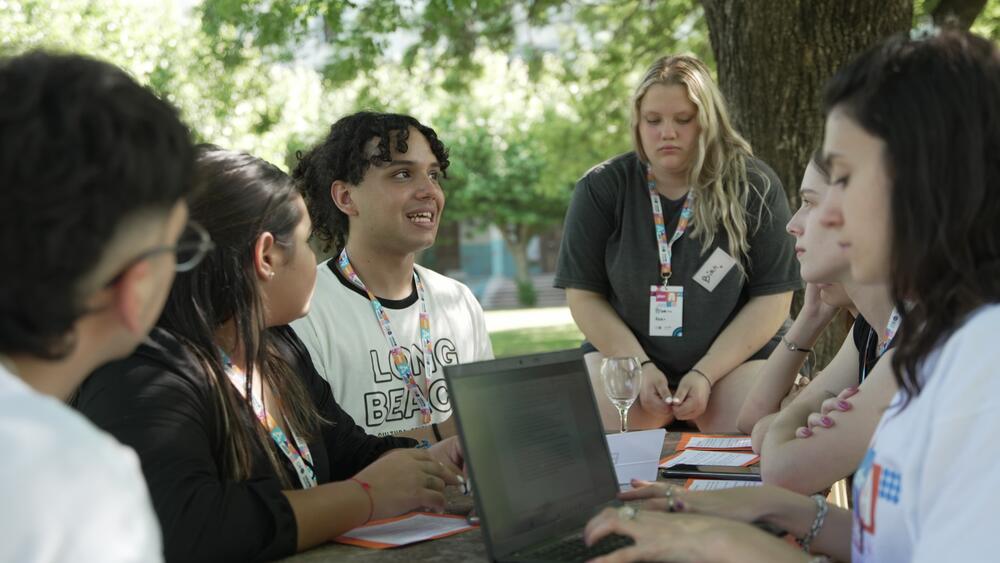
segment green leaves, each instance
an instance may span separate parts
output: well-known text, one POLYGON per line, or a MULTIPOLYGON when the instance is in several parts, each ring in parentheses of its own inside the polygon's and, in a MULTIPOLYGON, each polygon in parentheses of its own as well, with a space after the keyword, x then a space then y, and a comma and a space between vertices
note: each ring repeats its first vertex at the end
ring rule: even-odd
MULTIPOLYGON (((347 107, 324 99, 320 78, 315 72, 298 66, 276 64, 259 49, 236 42, 237 30, 224 24, 214 28, 218 35, 207 35, 196 19, 172 2, 113 0, 0 0, 0 26, 4 40, 0 54, 10 55, 36 48, 79 52, 116 63, 178 108, 198 139, 255 153, 273 162, 283 164, 292 139, 313 137, 321 120, 320 109, 342 111, 347 107)), ((226 2, 217 7, 226 10, 242 10, 242 2, 226 2)))

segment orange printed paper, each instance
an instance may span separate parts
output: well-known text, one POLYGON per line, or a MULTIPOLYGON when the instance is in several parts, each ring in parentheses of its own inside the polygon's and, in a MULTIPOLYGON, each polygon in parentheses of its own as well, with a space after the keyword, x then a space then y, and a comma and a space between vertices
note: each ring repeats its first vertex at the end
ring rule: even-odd
POLYGON ((737 435, 703 434, 695 433, 683 433, 676 449, 677 451, 688 449, 712 451, 751 451, 751 440, 749 436, 737 435))
POLYGON ((467 531, 477 527, 468 524, 464 516, 456 515, 444 515, 422 512, 414 512, 391 518, 377 520, 350 531, 335 539, 335 542, 373 549, 388 549, 419 542, 443 538, 467 531))

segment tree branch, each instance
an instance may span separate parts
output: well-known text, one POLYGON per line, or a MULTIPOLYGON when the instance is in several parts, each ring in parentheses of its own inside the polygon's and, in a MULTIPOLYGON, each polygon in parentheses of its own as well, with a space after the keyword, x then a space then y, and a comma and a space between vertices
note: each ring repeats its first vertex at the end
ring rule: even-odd
POLYGON ((956 26, 962 29, 967 30, 971 27, 975 20, 985 7, 987 0, 940 0, 931 12, 934 23, 939 26, 956 26))

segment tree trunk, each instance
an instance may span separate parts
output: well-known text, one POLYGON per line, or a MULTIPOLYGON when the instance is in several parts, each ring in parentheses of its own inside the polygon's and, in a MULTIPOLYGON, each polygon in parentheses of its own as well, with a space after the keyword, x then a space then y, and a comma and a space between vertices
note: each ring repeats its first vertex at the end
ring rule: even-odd
POLYGON ((512 256, 515 268, 515 281, 525 283, 530 282, 530 275, 528 270, 527 247, 527 243, 523 241, 515 241, 517 242, 507 241, 507 247, 512 256))
MULTIPOLYGON (((813 150, 821 144, 824 118, 820 111, 820 99, 824 82, 852 56, 886 36, 910 29, 913 15, 913 0, 702 0, 718 71, 718 79, 736 127, 750 142, 756 154, 776 171, 783 184, 793 209, 798 205, 798 189, 802 173, 813 150)), ((825 365, 842 342, 845 331, 829 329, 816 347, 820 366, 825 365)))
POLYGON ((527 247, 533 235, 533 231, 524 225, 515 225, 503 228, 505 244, 513 259, 515 270, 515 281, 517 286, 519 303, 524 306, 531 307, 535 305, 537 301, 530 273, 527 252, 527 247))

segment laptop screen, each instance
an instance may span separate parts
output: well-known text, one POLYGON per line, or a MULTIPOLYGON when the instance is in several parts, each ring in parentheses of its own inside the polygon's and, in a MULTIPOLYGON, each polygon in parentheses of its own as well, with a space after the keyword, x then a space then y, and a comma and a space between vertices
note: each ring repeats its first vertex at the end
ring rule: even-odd
POLYGON ((451 399, 462 435, 466 458, 475 487, 480 516, 492 548, 500 554, 516 550, 583 524, 593 515, 595 508, 614 499, 618 489, 602 426, 581 352, 576 350, 446 367, 451 399))

